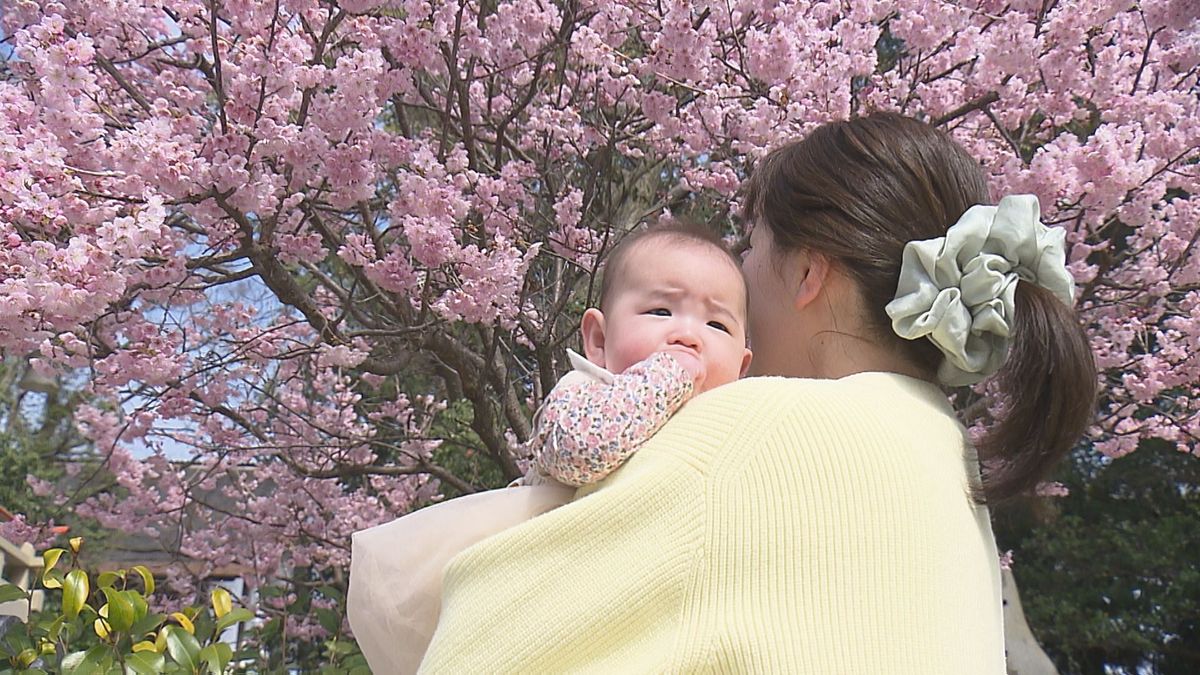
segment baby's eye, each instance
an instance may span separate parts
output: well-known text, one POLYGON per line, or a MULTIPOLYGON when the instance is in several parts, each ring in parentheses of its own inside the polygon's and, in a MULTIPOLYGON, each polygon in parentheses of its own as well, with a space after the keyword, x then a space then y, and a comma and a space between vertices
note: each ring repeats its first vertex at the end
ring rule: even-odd
POLYGON ((666 317, 671 316, 671 311, 666 308, 654 308, 644 313, 656 316, 662 316, 666 317))
POLYGON ((707 325, 715 329, 731 334, 731 330, 723 323, 718 321, 710 321, 707 325))

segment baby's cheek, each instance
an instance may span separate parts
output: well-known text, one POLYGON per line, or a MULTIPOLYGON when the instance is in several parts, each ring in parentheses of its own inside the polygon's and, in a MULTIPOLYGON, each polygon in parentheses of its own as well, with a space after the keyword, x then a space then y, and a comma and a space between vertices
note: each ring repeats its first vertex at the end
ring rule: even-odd
POLYGON ((710 366, 707 379, 703 386, 703 390, 707 390, 728 384, 737 380, 740 373, 740 362, 736 368, 730 366, 726 364, 714 365, 710 366))
POLYGON ((631 366, 650 357, 655 351, 653 344, 639 340, 625 340, 612 351, 612 363, 607 367, 611 372, 620 373, 627 369, 631 366))

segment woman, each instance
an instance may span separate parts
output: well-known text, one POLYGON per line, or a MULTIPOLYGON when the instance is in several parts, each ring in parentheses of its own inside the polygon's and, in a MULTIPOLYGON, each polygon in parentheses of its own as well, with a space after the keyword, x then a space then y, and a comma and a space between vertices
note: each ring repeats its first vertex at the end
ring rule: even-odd
POLYGON ((691 400, 626 466, 576 501, 483 542, 462 554, 447 568, 442 616, 421 672, 673 672, 1004 673, 999 569, 986 506, 1031 489, 1072 445, 1090 421, 1096 367, 1070 305, 1073 285, 1063 266, 1062 234, 1040 226, 1033 197, 1009 198, 992 208, 978 165, 948 137, 922 123, 890 113, 826 125, 765 157, 746 187, 744 215, 754 227, 745 266, 751 298, 751 331, 757 375, 691 400), (981 480, 976 452, 939 386, 975 383, 993 374, 1000 410, 976 446, 987 467, 981 480))

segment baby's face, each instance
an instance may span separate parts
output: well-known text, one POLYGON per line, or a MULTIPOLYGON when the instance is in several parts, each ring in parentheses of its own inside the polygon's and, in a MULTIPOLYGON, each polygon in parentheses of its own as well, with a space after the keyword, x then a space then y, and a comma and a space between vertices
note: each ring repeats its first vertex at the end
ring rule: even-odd
POLYGON ((648 239, 629 252, 604 318, 603 366, 614 372, 619 372, 659 351, 671 352, 693 376, 697 393, 734 381, 744 374, 750 362, 750 352, 746 345, 746 294, 743 277, 728 256, 708 245, 663 237, 648 239))

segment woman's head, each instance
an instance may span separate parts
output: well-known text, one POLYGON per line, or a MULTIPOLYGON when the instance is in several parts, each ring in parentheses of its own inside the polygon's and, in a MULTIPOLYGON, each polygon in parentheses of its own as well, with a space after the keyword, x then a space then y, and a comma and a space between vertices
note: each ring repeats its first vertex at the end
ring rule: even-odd
MULTIPOLYGON (((893 333, 884 308, 895 296, 904 246, 910 241, 939 237, 971 206, 989 202, 987 182, 978 164, 946 135, 919 121, 895 114, 881 113, 867 117, 823 125, 803 139, 787 144, 769 154, 757 168, 745 188, 743 218, 766 231, 757 233, 757 240, 768 240, 773 264, 783 265, 781 256, 800 251, 821 254, 854 282, 863 302, 861 315, 845 319, 861 319, 863 336, 895 349, 921 372, 933 375, 942 355, 929 341, 904 341, 893 333)), ((761 342, 756 347, 761 367, 768 356, 761 342)), ((752 320, 767 319, 771 311, 752 311, 752 320)), ((755 306, 768 299, 751 297, 755 306)))
MULTIPOLYGON (((751 327, 755 340, 755 372, 809 375, 820 373, 823 359, 836 358, 858 345, 863 347, 860 370, 891 370, 932 380, 945 356, 930 339, 905 340, 895 333, 885 308, 896 296, 905 246, 910 242, 942 237, 972 205, 990 203, 986 179, 978 164, 946 134, 919 121, 892 113, 878 113, 862 118, 826 124, 803 139, 778 148, 762 160, 744 189, 743 218, 754 227, 745 267, 751 293, 751 327), (819 335, 840 335, 836 350, 813 351, 819 335)), ((1002 500, 1032 487, 1074 443, 1090 421, 1096 371, 1088 344, 1071 308, 1032 283, 1017 284, 1012 349, 996 380, 1005 402, 1005 411, 980 442, 980 455, 992 461, 982 490, 990 500, 1002 500)))

